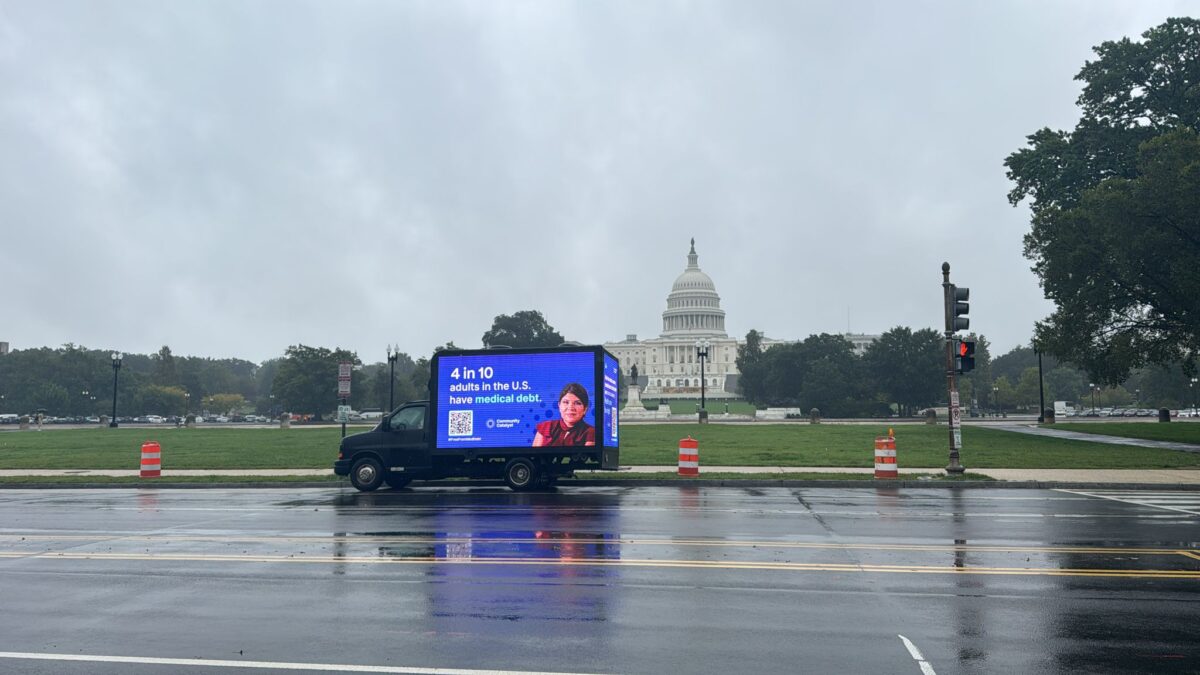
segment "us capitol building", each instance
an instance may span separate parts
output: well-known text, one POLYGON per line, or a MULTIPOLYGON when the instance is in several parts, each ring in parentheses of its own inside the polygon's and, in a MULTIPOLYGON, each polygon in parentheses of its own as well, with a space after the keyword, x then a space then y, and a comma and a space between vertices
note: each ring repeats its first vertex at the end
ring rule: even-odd
MULTIPOLYGON (((720 297, 711 278, 700 269, 693 238, 686 268, 675 281, 667 298, 667 309, 662 313, 663 329, 660 337, 639 341, 636 335, 628 335, 624 341, 607 343, 603 346, 619 359, 622 371, 629 382, 631 368, 636 365, 638 373, 637 383, 642 387, 642 396, 649 399, 679 397, 693 398, 701 395, 700 364, 697 354, 697 341, 707 341, 709 345, 704 374, 706 395, 713 398, 735 398, 739 373, 735 362, 739 341, 726 335, 725 312, 720 307, 720 297)), ((782 341, 763 338, 764 348, 782 341)))
MULTIPOLYGON (((669 398, 699 398, 701 391, 700 361, 697 355, 697 342, 708 342, 708 356, 704 363, 705 395, 712 398, 737 398, 739 373, 736 363, 738 345, 745 342, 728 336, 725 329, 725 312, 720 307, 720 297, 711 278, 700 269, 693 238, 686 268, 673 284, 667 299, 667 309, 662 313, 663 329, 659 337, 639 341, 636 335, 628 335, 624 341, 604 343, 604 347, 619 359, 621 369, 628 385, 632 367, 636 365, 642 397, 650 399, 669 398)), ((879 335, 843 334, 860 355, 879 335)), ((762 344, 763 349, 794 341, 773 339, 763 336, 762 344)))

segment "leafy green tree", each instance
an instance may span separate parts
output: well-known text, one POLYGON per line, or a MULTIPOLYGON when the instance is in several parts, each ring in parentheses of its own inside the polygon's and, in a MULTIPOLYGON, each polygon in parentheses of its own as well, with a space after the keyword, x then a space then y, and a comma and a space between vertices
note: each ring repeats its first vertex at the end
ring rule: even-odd
POLYGON ((1143 40, 1106 42, 1095 48, 1099 59, 1087 62, 1076 78, 1086 84, 1078 100, 1083 115, 1072 132, 1043 129, 1028 137, 1028 146, 1010 155, 1005 163, 1015 186, 1008 196, 1013 205, 1031 199, 1032 229, 1025 239, 1025 255, 1031 259, 1047 297, 1056 303, 1056 311, 1036 327, 1037 342, 1047 351, 1085 368, 1093 379, 1111 385, 1125 380, 1132 369, 1149 363, 1192 362, 1200 350, 1200 204, 1200 93, 1200 19, 1174 18, 1143 33, 1143 40))
MULTIPOLYGON (((361 373, 364 384, 360 389, 353 392, 356 396, 352 400, 352 405, 361 410, 375 409, 383 411, 387 411, 392 391, 389 379, 391 372, 391 365, 385 362, 363 366, 361 373)), ((394 400, 396 407, 408 401, 428 398, 424 390, 418 391, 411 382, 412 373, 418 366, 408 354, 400 353, 395 364, 394 400)))
POLYGON ((1014 390, 1013 386, 1007 376, 1000 376, 994 380, 992 388, 992 403, 993 411, 999 413, 1006 413, 1013 410, 1015 401, 1014 390))
POLYGON ((167 387, 180 384, 179 375, 176 366, 175 360, 169 347, 165 345, 152 357, 153 367, 152 382, 156 385, 167 387))
POLYGON ((848 417, 877 412, 864 373, 861 359, 855 355, 852 344, 839 335, 822 334, 811 336, 802 342, 775 346, 756 355, 748 351, 738 357, 750 368, 742 373, 743 392, 751 402, 757 405, 796 407, 806 410, 817 407, 824 416, 848 417))
MULTIPOLYGON (((273 394, 278 402, 291 412, 312 414, 318 422, 323 413, 331 411, 338 405, 337 394, 337 378, 339 361, 348 361, 356 365, 360 363, 355 354, 345 350, 310 347, 303 345, 295 345, 288 348, 277 369, 273 384, 273 394)), ((356 379, 361 386, 361 374, 352 371, 351 394, 356 388, 356 379)))
POLYGON ((752 328, 747 334, 744 343, 738 346, 735 362, 740 374, 738 384, 741 394, 749 401, 759 404, 766 400, 764 386, 765 374, 762 369, 763 351, 762 342, 763 334, 752 328))
POLYGON ((1039 404, 1039 375, 1036 365, 1023 370, 1020 375, 1014 393, 1014 407, 1036 410, 1039 404))
POLYGON ((880 391, 891 401, 897 403, 899 415, 910 416, 917 408, 926 407, 939 400, 943 400, 946 394, 945 365, 945 339, 935 330, 927 328, 914 332, 911 328, 898 326, 881 335, 879 339, 868 347, 864 356, 864 364, 880 391))
POLYGON ((141 389, 141 405, 139 409, 146 413, 164 416, 183 415, 186 404, 185 391, 179 387, 171 387, 154 384, 150 384, 141 389))
POLYGON ((28 412, 43 410, 50 415, 64 415, 71 412, 71 398, 67 389, 61 385, 50 382, 45 382, 37 385, 31 393, 31 403, 28 412))
POLYGON ((482 342, 485 347, 500 345, 517 348, 558 346, 564 342, 563 336, 550 326, 539 310, 523 310, 511 315, 496 315, 491 329, 483 334, 482 342))
POLYGON ((1085 374, 1080 370, 1061 365, 1044 373, 1046 392, 1047 405, 1051 406, 1053 401, 1068 401, 1077 405, 1083 402, 1080 394, 1086 392, 1088 381, 1085 374))
POLYGON ((240 411, 246 404, 245 397, 238 393, 219 393, 204 397, 202 404, 203 408, 211 413, 218 414, 225 414, 240 411))

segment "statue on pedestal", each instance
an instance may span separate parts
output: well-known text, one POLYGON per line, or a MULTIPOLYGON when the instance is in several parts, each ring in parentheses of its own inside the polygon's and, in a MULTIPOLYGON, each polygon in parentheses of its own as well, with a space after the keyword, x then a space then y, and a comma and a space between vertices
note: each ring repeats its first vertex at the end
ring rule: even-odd
POLYGON ((637 383, 638 371, 637 366, 633 365, 630 370, 630 382, 627 388, 627 402, 625 408, 626 411, 640 411, 645 409, 640 400, 640 391, 637 383))

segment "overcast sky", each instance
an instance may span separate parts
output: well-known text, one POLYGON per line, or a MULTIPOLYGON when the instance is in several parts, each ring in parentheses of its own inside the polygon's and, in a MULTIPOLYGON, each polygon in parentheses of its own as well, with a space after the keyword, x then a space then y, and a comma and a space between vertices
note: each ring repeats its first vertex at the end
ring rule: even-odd
POLYGON ((557 2, 44 1, 0 0, 0 340, 20 349, 68 344, 146 354, 168 344, 175 354, 263 360, 280 356, 290 344, 351 348, 366 362, 382 361, 389 343, 416 358, 447 341, 475 348, 496 315, 537 308, 568 339, 589 343, 659 335, 666 296, 695 237, 701 267, 716 283, 731 336, 757 329, 774 338, 799 339, 818 332, 881 332, 898 325, 941 328, 941 262, 950 261, 953 281, 972 288, 971 324, 1002 352, 1029 341, 1033 323, 1051 311, 1021 250, 1029 210, 1009 206, 1003 160, 1040 127, 1071 128, 1078 119, 1076 74, 1101 41, 1136 36, 1170 16, 1186 16, 1195 2, 1111 1, 945 2, 557 2))

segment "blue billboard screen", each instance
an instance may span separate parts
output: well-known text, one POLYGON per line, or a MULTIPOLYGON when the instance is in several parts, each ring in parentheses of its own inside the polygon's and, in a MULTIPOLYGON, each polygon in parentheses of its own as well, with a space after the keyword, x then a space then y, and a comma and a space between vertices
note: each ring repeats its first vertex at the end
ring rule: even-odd
POLYGON ((549 352, 526 354, 495 351, 484 354, 452 354, 438 357, 436 387, 437 447, 447 449, 597 445, 596 356, 594 352, 549 352))
POLYGON ((603 377, 605 421, 605 445, 618 447, 618 424, 619 390, 618 385, 620 372, 618 362, 614 357, 605 354, 603 360, 603 377))

